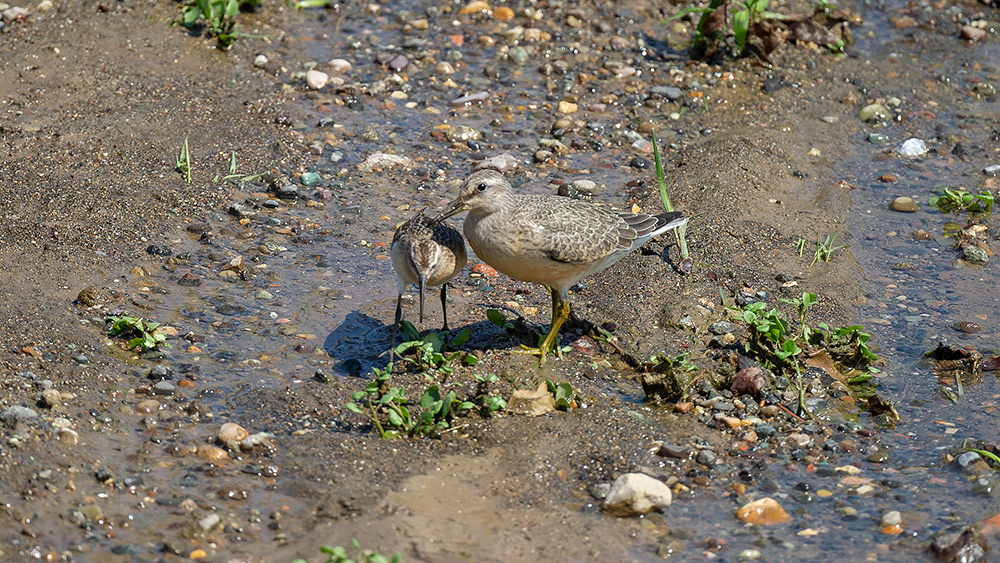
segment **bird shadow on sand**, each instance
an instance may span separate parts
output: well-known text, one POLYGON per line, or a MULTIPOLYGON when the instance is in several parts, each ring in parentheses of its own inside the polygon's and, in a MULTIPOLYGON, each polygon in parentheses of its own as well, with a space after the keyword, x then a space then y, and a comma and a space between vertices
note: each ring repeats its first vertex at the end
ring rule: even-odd
MULTIPOLYGON (((341 376, 360 377, 370 373, 373 366, 382 369, 389 361, 393 326, 362 312, 353 310, 325 339, 324 348, 334 363, 335 372, 341 376)), ((471 339, 455 349, 474 353, 483 350, 501 350, 515 348, 526 341, 526 334, 534 326, 515 316, 510 322, 513 328, 508 330, 497 326, 486 320, 468 324, 454 325, 446 332, 439 329, 418 330, 422 339, 432 332, 441 335, 446 344, 467 328, 471 331, 471 339)), ((406 339, 401 330, 396 337, 396 345, 403 343, 406 339)))

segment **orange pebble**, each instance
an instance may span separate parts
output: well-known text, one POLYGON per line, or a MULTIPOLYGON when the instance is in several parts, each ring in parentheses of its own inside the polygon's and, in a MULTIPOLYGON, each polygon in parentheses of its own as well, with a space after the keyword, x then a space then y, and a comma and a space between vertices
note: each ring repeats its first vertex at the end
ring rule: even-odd
POLYGON ((482 275, 488 277, 495 277, 499 274, 495 269, 486 264, 480 263, 474 266, 471 273, 482 275))
POLYGON ((513 10, 510 8, 505 6, 501 6, 493 9, 493 16, 495 20, 505 21, 509 21, 513 19, 515 15, 513 10))

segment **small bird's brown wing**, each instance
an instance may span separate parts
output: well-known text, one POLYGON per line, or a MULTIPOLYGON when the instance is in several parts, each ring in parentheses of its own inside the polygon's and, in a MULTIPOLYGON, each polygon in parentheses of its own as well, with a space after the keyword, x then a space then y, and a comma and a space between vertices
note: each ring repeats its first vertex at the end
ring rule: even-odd
POLYGON ((657 222, 655 217, 638 214, 622 214, 587 202, 554 196, 525 196, 533 200, 533 205, 520 206, 516 217, 512 217, 511 226, 518 229, 517 238, 526 241, 522 246, 544 254, 549 258, 558 262, 575 263, 597 262, 613 254, 631 249, 634 241, 645 233, 652 232, 657 222))

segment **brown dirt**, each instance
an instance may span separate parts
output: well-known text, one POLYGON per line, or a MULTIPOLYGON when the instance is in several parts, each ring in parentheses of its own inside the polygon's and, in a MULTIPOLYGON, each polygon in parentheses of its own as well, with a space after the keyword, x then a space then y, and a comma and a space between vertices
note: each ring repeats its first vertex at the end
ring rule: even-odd
MULTIPOLYGON (((676 500, 689 507, 639 520, 603 518, 589 489, 637 467, 666 478, 684 472, 647 452, 653 440, 709 444, 724 453, 731 441, 713 428, 643 403, 634 375, 610 352, 611 369, 574 356, 538 371, 531 359, 510 353, 514 343, 485 323, 471 321, 481 362, 504 377, 504 392, 546 379, 570 382, 584 397, 587 408, 535 419, 504 417, 470 421, 438 440, 382 441, 342 406, 363 381, 348 378, 332 385, 251 375, 234 387, 205 380, 188 401, 175 404, 172 432, 141 427, 121 410, 147 397, 135 395, 140 363, 106 344, 72 302, 83 287, 99 285, 127 294, 126 307, 137 304, 135 285, 177 277, 145 248, 187 238, 184 229, 246 195, 211 177, 226 170, 233 151, 243 170, 298 170, 307 159, 301 137, 283 124, 305 119, 292 96, 279 95, 273 78, 252 70, 253 43, 240 41, 229 54, 166 24, 177 15, 174 4, 152 2, 139 5, 70 5, 18 24, 0 37, 5 51, 0 68, 0 191, 4 220, 0 227, 0 375, 7 405, 34 405, 37 391, 25 371, 75 394, 67 411, 84 445, 64 447, 50 428, 33 427, 15 449, 9 440, 2 446, 0 490, 6 501, 0 551, 7 558, 47 557, 105 561, 111 545, 138 544, 151 560, 205 548, 215 560, 283 561, 317 554, 319 545, 348 545, 350 539, 425 561, 650 560, 687 542, 685 558, 701 557, 694 544, 712 546, 700 530, 737 529, 730 516, 737 495, 718 485, 676 500), (266 428, 280 437, 277 453, 249 460, 256 467, 275 466, 278 476, 250 479, 235 466, 212 467, 171 451, 202 444, 236 412, 246 428, 266 428), (187 136, 195 163, 193 183, 182 183, 172 161, 187 136), (68 514, 90 504, 104 505, 106 520, 77 525, 68 514), (132 474, 144 476, 139 495, 102 497, 132 474), (188 477, 198 482, 195 509, 184 508, 176 483, 188 477), (191 404, 224 396, 225 409, 198 420, 191 404), (220 514, 226 528, 201 534, 193 524, 208 512, 220 514), (111 468, 116 485, 96 483, 94 471, 111 468), (226 490, 248 491, 252 501, 223 500, 226 490), (83 366, 72 358, 81 352, 90 358, 83 366)), ((709 371, 718 360, 702 346, 704 325, 723 316, 717 295, 746 287, 788 297, 807 289, 823 296, 817 317, 843 322, 863 300, 858 266, 847 252, 815 269, 794 253, 797 239, 844 231, 851 194, 831 180, 853 125, 852 85, 834 78, 857 66, 820 59, 818 68, 792 72, 803 86, 762 95, 756 69, 743 62, 732 98, 748 108, 692 118, 691 128, 716 130, 704 139, 668 153, 668 174, 674 205, 692 216, 688 242, 697 264, 690 278, 676 273, 677 249, 668 236, 591 279, 571 299, 581 317, 617 323, 624 348, 637 357, 695 349, 694 362, 709 371), (697 334, 677 325, 678 316, 699 311, 697 334), (798 280, 798 288, 781 294, 777 273, 798 280), (818 116, 838 116, 839 125, 819 125, 818 116), (821 149, 822 158, 807 158, 803 146, 821 149)), ((543 319, 549 305, 542 289, 508 282, 455 299, 454 318, 474 319, 526 288, 523 304, 537 306, 543 319)), ((365 234, 377 240, 391 239, 391 222, 358 227, 337 217, 324 225, 328 242, 365 234)), ((249 27, 275 37, 271 49, 286 49, 280 30, 294 24, 293 16, 273 7, 253 16, 249 27)), ((660 205, 647 171, 632 198, 646 210, 660 205)), ((352 303, 368 307, 367 295, 359 293, 352 303)), ((617 169, 613 175, 636 177, 636 171, 617 169)), ((792 52, 785 68, 799 69, 792 52)), ((405 200, 406 194, 393 193, 389 203, 405 200)), ((25 431, 7 427, 5 439, 25 431)), ((385 261, 372 267, 387 277, 385 261)))

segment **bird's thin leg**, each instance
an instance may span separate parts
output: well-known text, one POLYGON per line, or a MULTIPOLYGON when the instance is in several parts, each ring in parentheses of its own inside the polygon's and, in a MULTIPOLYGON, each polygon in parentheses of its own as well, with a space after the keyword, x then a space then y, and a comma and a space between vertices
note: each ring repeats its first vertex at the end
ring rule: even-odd
POLYGON ((422 274, 418 280, 419 284, 419 301, 420 299, 419 315, 421 326, 423 326, 424 308, 424 302, 426 282, 426 279, 422 274))
POLYGON ((395 315, 391 339, 390 350, 390 362, 394 362, 395 348, 395 344, 402 316, 401 301, 402 293, 401 290, 398 294, 397 299, 395 315))
POLYGON ((444 322, 442 330, 445 331, 449 330, 448 326, 447 317, 446 294, 447 283, 441 285, 441 296, 440 296, 442 308, 444 322))

